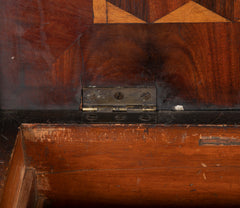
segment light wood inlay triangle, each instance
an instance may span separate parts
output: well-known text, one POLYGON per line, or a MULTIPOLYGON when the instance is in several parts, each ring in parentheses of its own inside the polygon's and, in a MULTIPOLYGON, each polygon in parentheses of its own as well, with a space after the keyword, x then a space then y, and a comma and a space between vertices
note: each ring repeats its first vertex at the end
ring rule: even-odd
POLYGON ((108 2, 107 3, 108 21, 108 23, 146 23, 146 22, 127 12, 119 8, 108 2))
POLYGON ((154 22, 155 23, 165 23, 188 22, 229 22, 231 21, 211 11, 197 3, 191 1, 167 15, 154 22))

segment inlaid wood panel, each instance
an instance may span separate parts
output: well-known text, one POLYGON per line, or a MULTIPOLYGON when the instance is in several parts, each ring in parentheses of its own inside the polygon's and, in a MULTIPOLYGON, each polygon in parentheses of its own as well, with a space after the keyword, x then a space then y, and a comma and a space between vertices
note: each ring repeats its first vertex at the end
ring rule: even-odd
MULTIPOLYGON (((151 83, 160 83, 160 92, 163 102, 172 105, 176 102, 198 104, 196 108, 200 108, 206 104, 213 106, 217 105, 224 108, 235 107, 239 105, 239 83, 237 74, 239 70, 239 42, 237 37, 239 33, 239 23, 228 22, 239 19, 239 0, 231 1, 187 1, 181 0, 161 1, 153 0, 139 1, 119 0, 83 1, 74 1, 68 2, 64 0, 50 1, 40 1, 35 0, 30 2, 23 0, 18 1, 10 0, 1 2, 1 18, 0 22, 1 32, 0 48, 1 62, 1 108, 6 109, 78 109, 81 97, 81 87, 83 83, 94 83, 99 84, 105 80, 108 85, 143 85, 151 83), (194 57, 194 65, 187 62, 182 63, 177 56, 179 54, 176 42, 180 42, 183 60, 186 60, 185 56, 194 57), (216 30, 212 23, 208 26, 199 24, 195 27, 183 26, 182 23, 209 22, 221 22, 216 30), (129 25, 130 29, 117 30, 119 24, 125 25, 131 23, 142 25, 136 29, 138 33, 134 34, 135 25, 129 25), (103 30, 108 30, 105 23, 114 24, 113 31, 109 31, 109 34, 104 34, 103 30), (189 76, 200 82, 186 81, 190 71, 195 73, 189 76), (152 24, 143 24, 154 22, 159 24, 158 29, 152 29, 152 24), (169 78, 163 78, 153 77, 159 73, 169 78), (155 30, 160 34, 157 38, 151 33, 155 30), (186 70, 186 76, 182 75, 187 65, 192 70, 186 70), (94 23, 99 24, 102 29, 95 29, 94 23), (128 75, 128 80, 122 77, 123 72, 128 75), (97 47, 102 53, 92 50, 97 47), (170 26, 168 22, 179 23, 170 26), (197 74, 194 67, 197 62, 197 74), (177 68, 173 74, 172 67, 177 68), (96 34, 101 32, 100 39, 96 34), (174 59, 181 62, 180 66, 174 59), (225 21, 229 24, 221 24, 225 21), (88 30, 94 32, 89 34, 88 30), (108 36, 109 41, 104 36, 108 36)), ((169 108, 167 104, 163 108, 169 108)))
POLYGON ((142 1, 136 0, 104 0, 99 1, 101 2, 96 1, 94 9, 95 13, 99 16, 103 15, 104 17, 109 15, 108 9, 104 6, 98 7, 99 4, 106 5, 104 4, 110 5, 110 8, 118 6, 119 10, 115 9, 117 11, 115 16, 111 12, 111 21, 109 22, 107 18, 98 22, 98 20, 95 21, 96 23, 136 23, 136 21, 131 21, 125 13, 129 13, 130 18, 133 15, 138 18, 149 23, 158 22, 173 22, 171 19, 164 17, 171 15, 177 10, 177 16, 181 17, 174 21, 175 22, 186 22, 185 18, 188 16, 188 22, 218 22, 235 21, 239 19, 240 11, 239 6, 240 0, 223 0, 219 1, 215 0, 208 1, 208 0, 169 0, 146 0, 142 1), (119 22, 118 17, 121 12, 125 14, 123 18, 119 22), (116 19, 114 22, 114 16, 116 19), (96 8, 99 8, 98 11, 96 8))
POLYGON ((219 15, 192 1, 190 1, 181 7, 163 17, 155 21, 154 23, 162 23, 171 22, 175 23, 179 22, 183 23, 200 22, 230 22, 229 20, 219 15))

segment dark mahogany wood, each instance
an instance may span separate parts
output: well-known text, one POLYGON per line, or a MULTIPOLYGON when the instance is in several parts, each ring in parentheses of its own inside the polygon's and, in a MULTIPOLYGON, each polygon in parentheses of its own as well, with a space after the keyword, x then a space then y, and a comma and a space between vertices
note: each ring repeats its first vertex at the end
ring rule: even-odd
POLYGON ((187 106, 195 105, 195 108, 200 108, 208 105, 217 106, 216 108, 232 107, 238 107, 240 103, 240 80, 239 71, 240 67, 239 62, 240 56, 239 52, 240 42, 240 25, 237 23, 207 23, 205 24, 162 24, 140 25, 94 25, 81 39, 81 45, 83 53, 84 63, 84 75, 83 73, 84 86, 92 85, 95 86, 121 86, 154 85, 158 86, 159 97, 158 104, 160 108, 168 108, 175 103, 183 104, 187 106))
POLYGON ((46 0, 40 1, 36 0, 30 1, 22 0, 18 1, 12 0, 1 1, 0 24, 0 28, 1 40, 0 38, 1 75, 0 79, 1 85, 1 108, 8 109, 30 109, 73 108, 77 108, 80 97, 75 98, 80 84, 80 74, 79 67, 81 60, 79 57, 77 40, 82 34, 93 22, 92 0, 74 0, 70 2, 65 0, 46 0), (77 60, 73 57, 78 56, 77 60))
POLYGON ((240 18, 240 0, 236 0, 235 3, 234 10, 234 14, 235 20, 238 20, 239 22, 240 18))
MULTIPOLYGON (((0 49, 1 60, 0 65, 1 80, 0 97, 0 109, 79 109, 82 85, 123 86, 153 85, 157 86, 159 94, 158 109, 169 109, 178 104, 184 105, 186 109, 224 109, 239 108, 240 96, 239 60, 240 36, 240 23, 168 24, 145 24, 137 25, 131 24, 93 25, 93 1, 75 0, 70 2, 65 0, 49 1, 8 0, 1 2, 0 23, 1 30, 0 49)), ((144 19, 148 12, 152 21, 166 14, 187 2, 183 0, 162 1, 150 0, 146 3, 135 1, 117 1, 111 0, 112 3, 144 19)), ((237 20, 240 16, 239 1, 207 1, 199 0, 198 3, 225 17, 237 20)))

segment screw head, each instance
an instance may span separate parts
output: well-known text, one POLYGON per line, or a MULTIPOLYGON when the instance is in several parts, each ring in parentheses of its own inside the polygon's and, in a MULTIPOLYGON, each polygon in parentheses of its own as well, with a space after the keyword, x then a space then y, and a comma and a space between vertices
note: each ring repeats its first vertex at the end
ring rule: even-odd
POLYGON ((141 94, 140 98, 144 101, 146 101, 150 99, 151 97, 151 93, 147 92, 145 92, 141 94))
POLYGON ((118 100, 122 100, 124 98, 124 94, 121 92, 117 92, 114 94, 114 98, 118 100))

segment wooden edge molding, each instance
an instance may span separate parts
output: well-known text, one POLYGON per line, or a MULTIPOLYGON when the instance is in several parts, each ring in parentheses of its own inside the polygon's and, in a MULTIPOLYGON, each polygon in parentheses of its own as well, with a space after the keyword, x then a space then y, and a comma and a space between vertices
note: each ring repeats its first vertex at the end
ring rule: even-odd
POLYGON ((22 144, 22 137, 21 132, 20 130, 17 136, 15 145, 13 149, 13 153, 12 153, 8 171, 8 173, 3 192, 1 203, 0 202, 0 207, 5 208, 11 208, 22 207, 17 205, 20 198, 21 192, 21 188, 23 183, 25 172, 26 167, 25 166, 24 154, 22 144))
POLYGON ((25 208, 31 206, 29 207, 34 207, 34 206, 36 199, 35 182, 35 170, 33 169, 26 169, 24 177, 22 183, 21 189, 18 200, 17 207, 18 208, 25 208))

